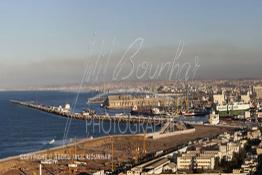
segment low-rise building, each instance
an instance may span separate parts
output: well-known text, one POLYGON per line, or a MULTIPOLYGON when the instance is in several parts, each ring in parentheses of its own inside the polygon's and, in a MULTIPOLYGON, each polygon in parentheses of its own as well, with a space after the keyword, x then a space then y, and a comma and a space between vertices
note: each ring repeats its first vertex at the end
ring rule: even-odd
POLYGON ((163 167, 163 172, 168 173, 176 173, 177 171, 177 165, 174 163, 172 162, 168 164, 163 167))
POLYGON ((200 169, 206 169, 213 170, 215 167, 215 159, 217 155, 217 152, 193 151, 188 151, 187 153, 181 154, 181 155, 177 157, 177 169, 181 170, 200 169))
POLYGON ((257 155, 262 155, 262 141, 256 149, 257 155))
POLYGON ((262 99, 262 86, 255 86, 254 89, 256 96, 257 99, 262 99))
POLYGON ((258 159, 257 155, 248 155, 244 161, 244 162, 241 166, 242 171, 245 173, 251 174, 257 171, 258 163, 258 159))
POLYGON ((248 91, 246 95, 241 95, 241 101, 245 103, 249 103, 250 101, 250 94, 248 91))
POLYGON ((163 169, 166 165, 170 164, 171 161, 169 159, 165 158, 160 158, 155 160, 154 160, 135 167, 128 171, 127 170, 127 175, 140 175, 144 173, 145 171, 146 173, 147 174, 158 174, 162 173, 163 169))
POLYGON ((232 160, 235 153, 239 153, 240 149, 240 144, 233 142, 229 142, 227 143, 221 144, 219 145, 219 149, 221 157, 222 159, 223 157, 226 161, 230 161, 232 160))
POLYGON ((252 140, 256 139, 260 139, 261 137, 261 132, 257 127, 253 127, 252 130, 248 131, 247 136, 248 139, 252 140))
POLYGON ((213 99, 214 103, 216 103, 218 105, 222 105, 224 103, 225 99, 225 97, 224 93, 220 94, 215 94, 213 95, 213 99))
POLYGON ((215 113, 214 111, 211 115, 210 113, 208 120, 209 124, 214 125, 220 124, 219 123, 219 114, 215 114, 215 113))

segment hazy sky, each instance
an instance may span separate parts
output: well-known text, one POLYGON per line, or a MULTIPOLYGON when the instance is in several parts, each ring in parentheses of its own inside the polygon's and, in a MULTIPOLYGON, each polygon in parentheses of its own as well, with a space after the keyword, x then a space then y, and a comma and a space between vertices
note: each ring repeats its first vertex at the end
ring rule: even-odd
MULTIPOLYGON (((143 39, 143 44, 138 42, 128 54, 136 53, 139 43, 141 48, 134 59, 134 65, 129 62, 120 65, 126 70, 120 70, 128 72, 138 67, 143 61, 156 67, 162 63, 171 62, 176 53, 180 39, 184 42, 183 51, 179 59, 179 64, 189 63, 194 65, 194 57, 198 56, 199 66, 195 78, 201 79, 250 78, 262 78, 262 1, 224 0, 215 1, 205 0, 187 0, 183 1, 169 0, 162 1, 158 0, 132 0, 128 1, 118 0, 47 0, 43 1, 37 0, 1 0, 0 5, 0 58, 1 62, 0 69, 0 88, 16 87, 37 86, 52 84, 62 84, 79 82, 87 64, 89 69, 95 70, 96 64, 95 60, 99 59, 98 64, 104 66, 97 79, 109 80, 113 78, 115 67, 130 44, 138 38, 143 39), (111 58, 106 67, 108 55, 112 52, 111 58)), ((160 78, 167 79, 168 74, 162 73, 160 78)), ((89 80, 94 82, 96 77, 92 76, 89 80)), ((136 79, 138 75, 132 74, 131 78, 136 79)), ((143 78, 149 78, 146 73, 143 78)))

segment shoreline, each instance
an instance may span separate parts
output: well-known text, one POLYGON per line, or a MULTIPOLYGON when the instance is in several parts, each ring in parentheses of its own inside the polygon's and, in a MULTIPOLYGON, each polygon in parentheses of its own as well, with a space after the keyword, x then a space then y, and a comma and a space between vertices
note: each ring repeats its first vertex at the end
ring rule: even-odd
MULTIPOLYGON (((136 134, 126 134, 122 135, 118 134, 112 135, 107 135, 91 138, 83 138, 77 139, 77 141, 72 143, 68 143, 64 145, 58 145, 50 148, 46 148, 41 150, 37 150, 32 152, 24 153, 17 155, 9 156, 4 158, 0 158, 0 163, 7 161, 18 159, 20 159, 21 156, 26 155, 40 154, 45 153, 49 151, 58 151, 65 148, 74 146, 75 144, 79 144, 86 143, 92 141, 97 141, 110 138, 125 137, 143 137, 144 135, 145 134, 138 133, 136 134)), ((239 128, 235 126, 226 126, 220 125, 216 126, 199 124, 193 124, 194 128, 195 126, 204 127, 214 127, 219 128, 219 127, 223 128, 234 129, 239 128)), ((169 136, 165 136, 167 137, 178 136, 176 135, 171 135, 169 136)), ((189 133, 185 133, 183 134, 177 134, 180 135, 185 135, 189 133)))
POLYGON ((118 134, 114 135, 108 136, 110 135, 104 136, 100 136, 92 139, 90 138, 86 138, 78 139, 77 142, 65 144, 66 145, 59 145, 54 147, 48 148, 41 150, 25 153, 17 155, 11 156, 4 158, 0 158, 0 163, 7 161, 18 159, 20 159, 20 156, 27 155, 40 154, 45 153, 49 151, 60 151, 58 150, 73 146, 76 144, 86 143, 90 141, 97 141, 110 138, 111 137, 115 138, 118 137, 125 137, 136 136, 140 137, 140 135, 139 134, 135 134, 117 135, 118 134))
MULTIPOLYGON (((102 154, 111 155, 111 147, 112 143, 115 145, 114 160, 118 162, 125 162, 137 154, 133 151, 138 149, 137 147, 143 148, 144 141, 144 137, 136 134, 128 134, 124 135, 108 135, 95 138, 92 139, 88 138, 81 139, 76 142, 51 148, 10 157, 0 159, 0 171, 5 175, 10 175, 19 173, 21 168, 28 173, 37 172, 39 167, 39 160, 42 160, 35 157, 39 156, 42 158, 48 155, 52 157, 57 155, 66 154, 74 155, 74 149, 77 147, 76 155, 97 154, 102 154), (29 155, 29 159, 20 159, 20 155, 29 155), (31 155, 37 159, 30 159, 31 155)), ((190 141, 206 137, 214 137, 222 133, 227 132, 231 132, 234 128, 219 127, 200 125, 195 125, 196 131, 192 133, 182 134, 184 135, 176 135, 163 138, 155 139, 147 139, 147 151, 149 154, 153 154, 157 152, 157 151, 172 150, 176 148, 180 145, 186 144, 190 141)), ((86 169, 93 172, 99 171, 103 167, 104 170, 111 170, 111 163, 109 163, 108 159, 87 159, 83 162, 87 163, 86 169)), ((67 172, 67 165, 63 163, 61 164, 48 165, 49 169, 55 172, 58 166, 64 171, 62 172, 67 172)))

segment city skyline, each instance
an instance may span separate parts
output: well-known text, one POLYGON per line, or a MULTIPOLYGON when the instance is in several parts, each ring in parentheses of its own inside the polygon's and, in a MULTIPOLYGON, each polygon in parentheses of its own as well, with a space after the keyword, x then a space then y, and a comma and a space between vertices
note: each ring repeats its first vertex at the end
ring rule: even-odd
MULTIPOLYGON (((172 61, 181 40, 185 43, 179 62, 181 64, 187 63, 194 64, 194 58, 198 57, 200 66, 194 79, 230 79, 261 78, 262 53, 260 44, 262 23, 259 19, 262 15, 262 3, 258 1, 232 1, 216 2, 202 1, 198 2, 192 1, 167 1, 163 2, 153 1, 134 1, 130 2, 112 1, 101 2, 91 1, 80 1, 76 2, 68 1, 1 1, 0 6, 0 18, 2 25, 0 32, 0 58, 1 62, 0 71, 0 88, 11 88, 79 83, 85 70, 87 64, 94 65, 101 52, 106 56, 101 59, 102 64, 112 50, 107 76, 100 76, 100 81, 112 81, 112 73, 117 63, 133 41, 139 38, 143 38, 143 44, 141 49, 134 59, 134 63, 136 67, 144 61, 150 63, 155 67, 160 64, 172 61), (94 42, 93 47, 89 46, 94 42), (89 48, 93 48, 92 53, 89 48)), ((160 78, 166 80, 167 76, 163 73, 160 78)), ((130 64, 124 66, 131 66, 130 64)))

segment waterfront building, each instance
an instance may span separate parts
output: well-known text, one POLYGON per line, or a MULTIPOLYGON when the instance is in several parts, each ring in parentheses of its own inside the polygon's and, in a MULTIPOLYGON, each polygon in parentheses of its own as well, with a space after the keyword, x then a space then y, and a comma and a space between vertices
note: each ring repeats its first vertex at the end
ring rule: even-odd
POLYGON ((169 97, 156 97, 145 95, 147 96, 142 95, 138 96, 126 95, 112 95, 108 96, 105 102, 105 106, 108 108, 115 109, 126 108, 130 109, 134 107, 134 106, 139 107, 152 107, 169 106, 173 104, 173 99, 169 97))
POLYGON ((214 125, 220 124, 219 123, 219 114, 215 114, 215 113, 214 111, 211 115, 210 113, 208 120, 209 124, 214 125))

